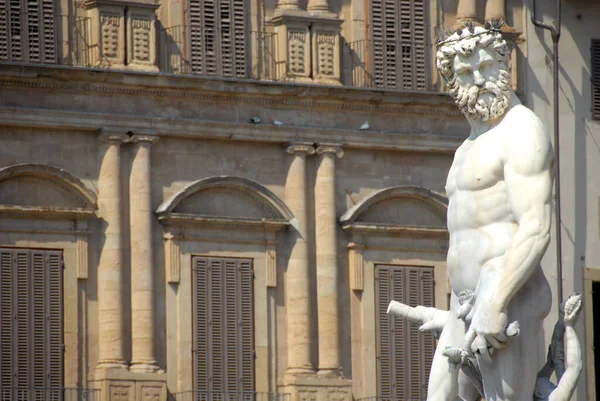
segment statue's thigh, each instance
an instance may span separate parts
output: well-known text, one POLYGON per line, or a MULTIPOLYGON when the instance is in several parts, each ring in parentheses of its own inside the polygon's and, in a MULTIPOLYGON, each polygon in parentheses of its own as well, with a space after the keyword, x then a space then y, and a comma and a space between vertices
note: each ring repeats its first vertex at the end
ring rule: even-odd
POLYGON ((540 352, 544 352, 540 344, 545 344, 541 332, 542 320, 528 316, 521 316, 518 320, 520 324, 520 335, 508 340, 506 348, 496 351, 492 356, 492 362, 488 363, 477 357, 483 380, 485 394, 487 399, 506 401, 531 401, 535 385, 537 373, 540 368, 540 352))
POLYGON ((478 400, 479 397, 476 389, 465 375, 461 371, 457 371, 455 365, 451 364, 446 357, 441 354, 442 350, 448 347, 462 347, 464 342, 465 328, 464 322, 456 318, 455 313, 451 313, 439 339, 433 361, 428 384, 428 401, 436 401, 455 400, 457 395, 461 400, 472 401, 478 400))

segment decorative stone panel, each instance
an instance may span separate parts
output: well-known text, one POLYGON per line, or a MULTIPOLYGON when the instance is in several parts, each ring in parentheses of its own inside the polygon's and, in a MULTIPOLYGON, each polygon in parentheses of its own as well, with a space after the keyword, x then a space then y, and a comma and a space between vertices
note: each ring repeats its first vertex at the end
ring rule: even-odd
POLYGON ((156 29, 155 31, 156 18, 154 8, 147 8, 135 7, 130 5, 127 9, 127 68, 130 69, 146 71, 158 71, 158 67, 156 64, 156 29))
POLYGON ((309 63, 306 62, 310 59, 310 54, 308 50, 307 42, 308 32, 297 30, 288 31, 288 68, 291 74, 301 76, 309 76, 309 63))
POLYGON ((276 250, 276 244, 267 244, 266 249, 266 253, 265 257, 266 261, 266 283, 267 287, 277 287, 277 266, 276 259, 277 261, 276 250))
POLYGON ((180 247, 175 238, 172 234, 166 234, 164 238, 165 240, 165 260, 166 276, 167 282, 172 283, 179 283, 180 279, 180 253, 181 255, 180 247))
POLYGON ((348 255, 349 261, 349 266, 350 288, 355 291, 364 291, 364 269, 363 248, 359 246, 354 243, 348 245, 349 251, 348 255))
POLYGON ((100 13, 101 29, 102 56, 111 59, 117 59, 119 54, 119 45, 120 47, 119 35, 121 27, 121 17, 119 14, 107 13, 100 13))
POLYGON ((332 84, 340 84, 340 57, 339 34, 336 32, 320 31, 316 30, 313 34, 313 71, 315 81, 332 84))

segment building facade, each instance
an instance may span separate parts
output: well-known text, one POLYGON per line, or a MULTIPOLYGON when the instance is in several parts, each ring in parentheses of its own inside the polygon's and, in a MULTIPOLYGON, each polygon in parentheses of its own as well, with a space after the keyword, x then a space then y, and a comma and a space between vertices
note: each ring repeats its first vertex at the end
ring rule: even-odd
MULTIPOLYGON (((551 125, 551 81, 545 60, 550 42, 529 23, 529 8, 519 0, 380 0, 187 0, 165 1, 143 0, 12 0, 0 5, 0 225, 1 392, 10 400, 15 389, 48 388, 46 394, 85 394, 104 400, 166 400, 349 401, 353 399, 424 398, 435 340, 384 314, 390 299, 447 309, 449 296, 445 262, 447 247, 445 181, 454 151, 468 134, 468 124, 442 88, 434 69, 434 28, 493 18, 506 19, 505 37, 511 42, 513 84, 519 96, 551 125)), ((577 114, 592 97, 585 84, 572 83, 586 100, 569 111, 569 95, 563 94, 563 124, 585 121, 586 134, 576 125, 579 150, 588 149, 585 173, 563 189, 565 237, 575 232, 575 251, 565 244, 565 292, 592 287, 598 235, 593 145, 594 116, 577 114), (571 201, 568 194, 587 188, 586 200, 571 201), (585 201, 587 214, 571 214, 585 201), (584 249, 586 270, 578 257, 584 249)), ((592 15, 599 7, 572 2, 565 6, 564 52, 573 51, 573 43, 594 38, 592 15), (576 14, 590 22, 584 33, 576 14)), ((592 66, 586 52, 577 59, 563 54, 564 80, 592 66)), ((586 347, 593 347, 592 298, 586 292, 586 347)), ((566 157, 560 173, 573 176, 582 157, 566 157)), ((555 289, 554 260, 549 251, 544 266, 555 289)), ((583 378, 579 398, 594 391, 594 381, 583 378)), ((553 311, 544 333, 547 345, 557 313, 553 311)), ((552 9, 540 7, 540 16, 552 19, 552 9)))

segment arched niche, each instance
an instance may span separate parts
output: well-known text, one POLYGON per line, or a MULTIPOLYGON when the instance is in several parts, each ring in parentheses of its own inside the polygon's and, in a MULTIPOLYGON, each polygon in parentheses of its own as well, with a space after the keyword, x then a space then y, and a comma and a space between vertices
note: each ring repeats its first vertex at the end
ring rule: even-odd
POLYGON ((446 234, 447 199, 443 196, 423 187, 411 186, 399 186, 380 190, 371 194, 346 211, 340 219, 342 226, 346 231, 359 232, 369 235, 399 235, 404 234, 433 235, 446 234))
POLYGON ((232 233, 228 237, 233 242, 235 234, 248 233, 247 237, 253 240, 260 238, 261 243, 266 244, 267 264, 267 285, 272 287, 276 285, 275 250, 275 233, 289 225, 294 216, 284 203, 274 194, 262 185, 245 178, 222 176, 203 179, 190 184, 166 200, 156 211, 157 218, 166 228, 165 241, 166 239, 167 281, 174 283, 179 282, 180 253, 179 244, 182 240, 191 241, 198 229, 215 234, 224 230, 232 233))
POLYGON ((46 165, 32 164, 19 164, 0 169, 0 217, 60 220, 88 220, 94 217, 97 206, 97 196, 87 188, 79 179, 62 169, 46 165))

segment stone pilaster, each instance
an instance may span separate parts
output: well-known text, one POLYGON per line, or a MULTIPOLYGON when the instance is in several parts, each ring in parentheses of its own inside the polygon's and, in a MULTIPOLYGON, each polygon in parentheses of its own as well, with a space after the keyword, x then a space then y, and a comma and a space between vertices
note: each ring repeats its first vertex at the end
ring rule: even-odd
POLYGON ((130 369, 134 372, 152 373, 158 370, 156 363, 154 349, 154 340, 155 320, 153 311, 154 289, 154 278, 155 274, 152 241, 152 225, 154 218, 151 202, 151 144, 159 139, 151 135, 133 135, 132 140, 135 144, 130 176, 130 210, 131 272, 132 360, 130 369))
POLYGON ((307 239, 307 228, 308 224, 307 201, 306 157, 315 153, 315 150, 311 143, 291 143, 286 146, 286 150, 293 158, 290 164, 286 181, 285 194, 286 203, 295 217, 295 222, 288 235, 291 249, 286 276, 285 291, 286 296, 287 320, 287 373, 290 374, 315 372, 310 357, 312 345, 310 331, 310 300, 309 259, 307 239))
POLYGON ((121 144, 128 140, 128 136, 117 132, 104 130, 99 139, 103 142, 99 148, 100 168, 98 183, 98 196, 99 216, 103 224, 104 239, 100 251, 100 257, 98 265, 98 345, 99 349, 97 370, 112 369, 127 369, 124 352, 123 279, 123 244, 121 223, 122 219, 121 177, 120 162, 121 144))
POLYGON ((338 144, 320 144, 315 151, 319 157, 316 175, 315 194, 315 206, 317 277, 317 294, 319 346, 319 374, 339 374, 340 364, 338 282, 337 225, 335 198, 335 159, 343 156, 343 152, 338 144))
POLYGON ((463 23, 470 22, 478 23, 476 3, 476 0, 459 0, 458 3, 456 15, 455 27, 462 27, 463 23))

